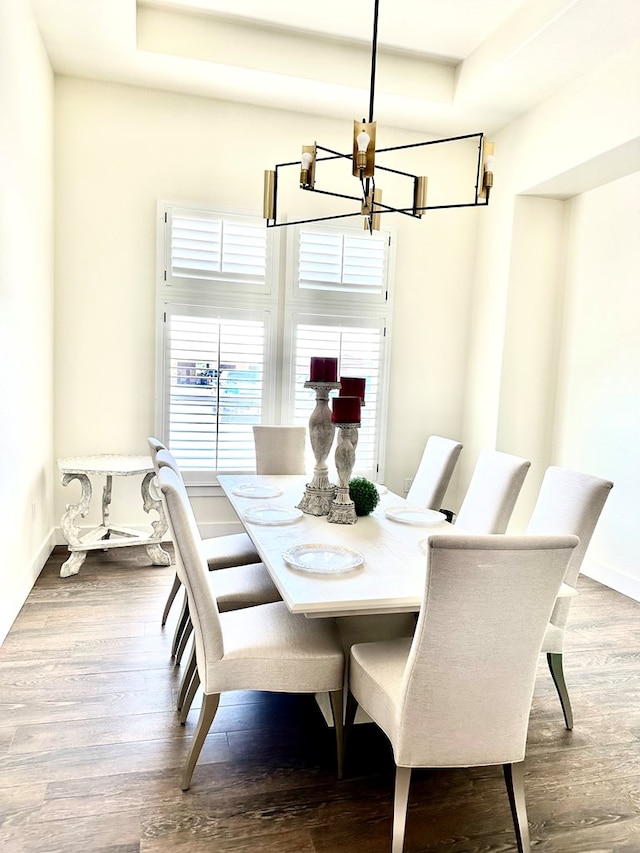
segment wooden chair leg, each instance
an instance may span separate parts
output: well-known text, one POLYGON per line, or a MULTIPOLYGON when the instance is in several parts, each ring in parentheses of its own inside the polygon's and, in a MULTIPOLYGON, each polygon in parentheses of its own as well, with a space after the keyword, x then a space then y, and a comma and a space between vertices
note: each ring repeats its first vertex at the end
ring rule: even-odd
POLYGON ((193 625, 190 616, 188 615, 175 655, 175 664, 178 665, 180 664, 187 645, 193 631, 193 625))
POLYGON ((200 685, 200 678, 196 667, 193 677, 189 685, 180 714, 180 725, 186 725, 186 720, 197 691, 200 685))
POLYGON ((518 762, 513 764, 504 764, 503 769, 516 837, 518 853, 530 853, 531 849, 524 791, 524 762, 518 762))
POLYGON ((565 721, 565 725, 568 730, 572 730, 573 726, 573 714, 564 676, 563 667, 563 659, 562 654, 554 653, 547 653, 547 661, 560 701, 565 721))
POLYGON ((179 644, 186 625, 189 620, 188 598, 185 590, 185 593, 183 603, 176 627, 172 644, 171 657, 175 658, 179 644))
POLYGON ((337 776, 340 781, 343 777, 344 738, 343 731, 343 715, 344 711, 343 704, 343 690, 341 689, 329 693, 335 732, 337 756, 337 776))
POLYGON ((187 693, 195 673, 196 667, 195 642, 194 642, 190 653, 188 663, 183 676, 179 693, 177 705, 177 710, 181 711, 184 705, 187 693))
POLYGON ((216 713, 219 704, 220 694, 209 694, 204 696, 201 711, 193 738, 192 745, 183 772, 181 787, 184 792, 190 788, 192 775, 203 745, 216 713))
POLYGON ((359 705, 349 689, 347 695, 345 714, 343 739, 344 741, 344 749, 343 751, 345 755, 348 747, 358 706, 359 705))
POLYGON ((170 609, 181 586, 181 582, 177 574, 174 577, 174 581, 163 611, 161 624, 163 628, 166 623, 170 609))
POLYGON ((397 766, 396 770, 392 838, 392 849, 391 853, 402 853, 403 849, 408 802, 409 789, 411 776, 411 768, 397 766))

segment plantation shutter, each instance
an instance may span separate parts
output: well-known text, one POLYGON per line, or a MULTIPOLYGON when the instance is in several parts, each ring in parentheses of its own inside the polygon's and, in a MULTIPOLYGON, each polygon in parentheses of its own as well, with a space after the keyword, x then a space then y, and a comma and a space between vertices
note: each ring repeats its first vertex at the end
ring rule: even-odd
MULTIPOLYGON (((354 472, 373 479, 376 475, 380 435, 382 389, 381 384, 384 359, 384 320, 380 318, 343 318, 296 315, 293 319, 294 334, 294 422, 307 425, 316 402, 313 390, 304 388, 304 383, 308 380, 310 360, 312 356, 339 358, 339 375, 362 377, 366 378, 365 405, 361 411, 361 419, 354 472)), ((339 393, 333 390, 331 397, 339 393)))
POLYGON ((267 259, 267 246, 266 229, 262 220, 237 216, 221 216, 206 211, 171 208, 167 213, 167 227, 169 232, 167 243, 169 254, 166 265, 167 285, 189 282, 196 283, 219 282, 237 289, 260 289, 265 287, 267 259))
POLYGON ((165 312, 165 397, 168 401, 166 431, 170 448, 181 467, 227 472, 256 470, 252 425, 261 423, 265 385, 265 348, 267 317, 257 312, 230 311, 224 312, 198 307, 167 305, 165 312))
POLYGON ((320 290, 352 294, 355 299, 361 296, 381 296, 386 290, 386 248, 388 237, 386 233, 373 235, 356 232, 344 232, 326 227, 313 229, 301 228, 299 232, 298 265, 298 286, 300 290, 320 290))

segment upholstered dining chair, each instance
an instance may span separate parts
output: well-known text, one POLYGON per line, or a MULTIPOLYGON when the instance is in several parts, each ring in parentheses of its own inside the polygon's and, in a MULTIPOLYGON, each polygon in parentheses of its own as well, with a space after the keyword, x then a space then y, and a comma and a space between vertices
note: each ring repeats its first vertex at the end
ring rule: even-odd
POLYGON ((409 503, 436 510, 440 509, 457 461, 463 446, 460 442, 437 435, 429 435, 419 465, 407 494, 406 498, 409 503))
POLYGON ((254 425, 253 430, 256 460, 256 474, 276 474, 289 475, 306 473, 305 445, 307 429, 303 426, 279 425, 254 425))
POLYGON ((277 692, 306 693, 326 692, 330 694, 336 737, 338 776, 342 775, 342 732, 344 653, 335 622, 329 619, 310 619, 290 612, 282 601, 220 614, 209 584, 207 566, 201 552, 197 527, 183 482, 172 468, 164 467, 159 470, 158 480, 170 514, 179 559, 177 565, 187 592, 194 629, 197 664, 203 690, 203 701, 188 757, 184 767, 181 786, 183 790, 189 789, 194 768, 215 715, 221 692, 233 690, 257 690, 277 692))
MULTIPOLYGON (((202 544, 207 562, 211 570, 220 569, 259 562, 260 558, 256 551, 250 538, 246 533, 238 533, 203 539, 202 544)), ((148 437, 148 443, 152 461, 157 474, 158 470, 157 457, 159 453, 166 454, 170 453, 167 447, 155 437, 148 437)), ((179 578, 176 574, 168 597, 164 607, 161 624, 165 625, 171 608, 181 585, 179 578)), ((180 471, 178 464, 172 454, 164 457, 165 463, 170 463, 174 469, 180 471)))
POLYGON ((455 522, 465 533, 505 533, 523 484, 531 463, 526 459, 502 452, 484 448, 478 456, 471 479, 456 518, 455 522))
MULTIPOLYGON (((224 568, 219 568, 219 561, 213 563, 210 559, 211 545, 215 548, 217 539, 201 539, 202 550, 210 571, 217 576, 212 585, 218 590, 216 594, 220 609, 234 609, 272 601, 280 600, 280 596, 264 565, 256 554, 257 561, 224 568), (225 572, 218 579, 218 572, 225 572)), ((192 630, 192 624, 189 616, 188 599, 185 593, 182 611, 178 620, 172 651, 175 662, 179 664, 192 630)), ((164 466, 171 467, 182 480, 180 469, 174 456, 167 450, 159 450, 156 455, 157 470, 164 466)), ((168 520, 171 530, 171 520, 167 507, 168 520)))
POLYGON ((403 850, 410 777, 412 767, 443 768, 502 765, 512 811, 519 853, 530 853, 530 844, 523 782, 526 739, 538 657, 545 629, 564 575, 579 540, 574 536, 443 535, 430 536, 427 547, 427 570, 424 597, 413 638, 358 644, 351 647, 345 735, 349 735, 358 703, 390 738, 396 765, 392 853, 399 853, 403 850))
MULTIPOLYGON (((281 600, 281 597, 264 564, 260 562, 210 571, 208 577, 210 586, 220 612, 225 612, 281 600)), ((180 713, 180 722, 184 724, 200 683, 196 659, 195 643, 192 643, 190 652, 178 695, 177 709, 180 713)), ((193 625, 190 613, 188 598, 185 590, 183 606, 177 625, 171 653, 177 664, 181 661, 182 655, 193 632, 193 625)), ((171 468, 182 481, 179 468, 170 451, 159 451, 157 455, 158 469, 165 466, 171 468)), ((174 545, 176 565, 179 566, 179 553, 175 548, 175 539, 170 508, 161 491, 161 497, 174 545)), ((181 576, 183 573, 177 568, 176 574, 182 586, 181 576)))
POLYGON ((564 641, 571 603, 577 592, 576 587, 583 560, 599 518, 613 486, 611 481, 576 471, 551 465, 545 473, 531 517, 526 530, 527 534, 573 534, 579 536, 580 542, 571 559, 543 640, 542 652, 546 653, 548 665, 559 697, 567 729, 573 729, 573 713, 564 675, 563 660, 564 641))

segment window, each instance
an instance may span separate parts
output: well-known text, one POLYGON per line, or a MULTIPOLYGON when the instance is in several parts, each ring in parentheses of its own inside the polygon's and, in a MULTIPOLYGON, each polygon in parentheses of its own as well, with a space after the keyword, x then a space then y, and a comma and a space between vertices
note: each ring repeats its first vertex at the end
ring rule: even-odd
POLYGON ((207 471, 224 471, 251 470, 254 465, 252 424, 261 424, 264 392, 265 345, 268 329, 269 316, 249 311, 219 311, 214 314, 207 308, 166 304, 164 317, 165 357, 165 395, 167 401, 163 434, 174 455, 185 468, 207 471))
POLYGON ((389 233, 369 233, 326 226, 305 225, 267 231, 262 219, 195 206, 159 203, 158 363, 157 430, 192 481, 214 482, 216 472, 255 471, 252 425, 260 423, 307 423, 316 401, 313 390, 305 388, 311 356, 338 356, 341 374, 367 378, 355 472, 373 479, 380 478, 384 434, 390 300, 389 271, 394 263, 389 233), (286 262, 280 263, 280 239, 286 240, 286 262))

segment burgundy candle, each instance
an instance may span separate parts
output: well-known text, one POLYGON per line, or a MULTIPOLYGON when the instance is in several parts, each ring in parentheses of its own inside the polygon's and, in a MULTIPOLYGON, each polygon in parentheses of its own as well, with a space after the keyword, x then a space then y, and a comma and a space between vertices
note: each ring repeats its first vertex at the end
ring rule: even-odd
POLYGON ((337 382, 337 368, 338 358, 311 357, 310 364, 310 382, 337 382))
POLYGON ((340 376, 341 387, 339 393, 340 396, 358 396, 363 403, 365 398, 365 388, 366 382, 365 378, 345 377, 340 376))
POLYGON ((332 423, 360 423, 361 419, 361 401, 359 396, 340 396, 332 398, 332 423))

